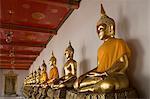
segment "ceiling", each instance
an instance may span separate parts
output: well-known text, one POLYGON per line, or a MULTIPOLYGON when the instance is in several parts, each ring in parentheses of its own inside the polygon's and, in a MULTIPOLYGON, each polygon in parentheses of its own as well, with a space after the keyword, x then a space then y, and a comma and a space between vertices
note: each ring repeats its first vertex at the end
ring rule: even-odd
POLYGON ((0 69, 20 69, 27 70, 36 58, 40 53, 46 46, 47 43, 51 40, 54 35, 57 35, 57 32, 62 25, 69 16, 73 11, 73 10, 78 8, 81 0, 0 0, 0 69))

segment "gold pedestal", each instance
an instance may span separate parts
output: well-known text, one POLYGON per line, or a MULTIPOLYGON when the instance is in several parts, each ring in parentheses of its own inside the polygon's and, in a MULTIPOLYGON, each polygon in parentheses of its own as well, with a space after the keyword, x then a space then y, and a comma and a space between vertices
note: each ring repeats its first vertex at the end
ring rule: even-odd
POLYGON ((130 88, 128 89, 126 89, 112 92, 108 93, 95 93, 91 92, 81 93, 74 90, 67 91, 66 94, 66 99, 127 99, 134 98, 138 98, 138 96, 135 90, 136 89, 130 88))

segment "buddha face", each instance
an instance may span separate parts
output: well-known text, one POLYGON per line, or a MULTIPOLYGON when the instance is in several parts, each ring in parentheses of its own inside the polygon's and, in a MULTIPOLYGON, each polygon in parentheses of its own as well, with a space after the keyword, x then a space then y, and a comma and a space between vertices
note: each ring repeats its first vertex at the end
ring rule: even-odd
POLYGON ((46 71, 46 67, 43 66, 42 71, 46 71))
POLYGON ((69 51, 65 51, 65 55, 67 59, 71 56, 70 55, 69 51))
POLYGON ((68 59, 73 57, 73 52, 66 50, 65 53, 66 58, 68 59))
POLYGON ((97 29, 98 35, 101 40, 103 40, 105 37, 106 28, 106 24, 102 24, 98 26, 97 29))
POLYGON ((42 72, 40 71, 42 70, 38 70, 38 73, 42 72))
POLYGON ((49 63, 51 67, 53 64, 53 63, 50 59, 50 63, 49 63))
POLYGON ((114 36, 114 30, 112 29, 114 29, 112 25, 110 26, 108 26, 104 23, 103 23, 98 26, 97 27, 97 31, 98 35, 101 40, 104 40, 110 37, 114 36))
POLYGON ((51 59, 50 62, 50 66, 52 66, 56 65, 56 61, 53 59, 51 59))

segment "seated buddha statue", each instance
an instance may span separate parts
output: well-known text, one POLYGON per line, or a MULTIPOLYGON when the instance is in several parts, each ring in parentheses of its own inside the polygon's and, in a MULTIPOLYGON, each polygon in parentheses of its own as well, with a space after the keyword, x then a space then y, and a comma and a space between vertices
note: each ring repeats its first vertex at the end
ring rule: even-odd
POLYGON ((40 66, 36 72, 36 84, 39 84, 40 82, 41 73, 41 69, 40 66))
POLYGON ((26 76, 24 83, 26 86, 28 83, 29 76, 26 76))
POLYGON ((36 71, 33 72, 33 76, 32 83, 35 84, 36 84, 36 71))
POLYGON ((29 77, 29 76, 28 74, 25 78, 25 82, 27 85, 29 77))
POLYGON ((127 88, 129 87, 129 83, 128 78, 126 74, 126 71, 128 67, 128 61, 130 57, 131 53, 131 52, 126 43, 124 40, 117 38, 115 38, 115 22, 113 19, 106 15, 106 14, 102 5, 101 3, 101 17, 99 21, 97 23, 97 33, 99 38, 104 41, 102 45, 99 47, 97 57, 98 60, 96 68, 82 75, 76 80, 74 84, 74 88, 80 92, 85 92, 89 91, 94 92, 110 92, 114 90, 118 90, 127 88))
POLYGON ((47 82, 49 86, 53 83, 53 81, 59 78, 59 75, 58 70, 56 64, 56 59, 52 51, 52 55, 50 59, 50 67, 49 76, 49 80, 47 82))
POLYGON ((27 77, 25 77, 24 80, 23 85, 25 86, 27 83, 27 77))
POLYGON ((41 71, 40 67, 39 67, 36 74, 36 84, 39 84, 40 83, 40 79, 41 73, 40 75, 41 71))
POLYGON ((47 72, 46 71, 47 67, 44 60, 43 61, 42 68, 40 78, 40 84, 45 84, 47 82, 48 78, 47 72))
POLYGON ((29 75, 28 82, 28 84, 32 84, 33 74, 33 73, 32 71, 29 75))
POLYGON ((67 60, 67 61, 64 66, 64 69, 65 75, 57 80, 52 87, 54 89, 58 89, 66 87, 69 88, 73 87, 73 84, 76 79, 77 66, 77 62, 73 59, 74 50, 73 47, 72 47, 70 42, 69 41, 69 45, 65 51, 65 56, 67 60))

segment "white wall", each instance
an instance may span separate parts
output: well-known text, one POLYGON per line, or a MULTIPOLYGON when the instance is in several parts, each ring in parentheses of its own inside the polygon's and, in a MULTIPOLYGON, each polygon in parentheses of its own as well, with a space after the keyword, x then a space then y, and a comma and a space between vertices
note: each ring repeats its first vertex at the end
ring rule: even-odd
MULTIPOLYGON (((14 70, 14 71, 17 75, 17 92, 15 92, 19 95, 22 95, 22 92, 21 92, 23 84, 24 79, 27 75, 29 71, 27 70, 14 70)), ((4 95, 4 91, 5 81, 5 74, 6 74, 11 70, 4 69, 0 69, 0 96, 5 96, 4 95)), ((0 97, 0 98, 1 98, 2 97, 0 97)))
MULTIPOLYGON (((150 61, 149 63, 150 55, 150 50, 149 52, 150 46, 147 45, 150 41, 150 12, 149 8, 150 4, 149 0, 104 0, 102 1, 106 11, 106 13, 116 21, 116 34, 127 41, 129 45, 132 50, 132 58, 130 63, 129 72, 131 84, 133 84, 137 89, 140 94, 141 97, 150 97, 150 71, 149 73, 150 65, 150 61)), ((63 64, 65 63, 64 52, 67 46, 68 46, 68 42, 70 39, 73 47, 74 47, 75 51, 74 59, 78 62, 78 76, 82 74, 95 67, 96 67, 97 59, 97 50, 100 45, 103 42, 99 40, 97 35, 96 32, 96 23, 99 19, 100 15, 100 0, 81 0, 81 4, 79 9, 74 11, 71 15, 59 30, 57 35, 52 38, 52 40, 48 43, 46 48, 42 52, 33 64, 30 69, 30 73, 33 70, 37 69, 37 67, 41 65, 44 58, 44 61, 45 59, 47 66, 49 62, 48 62, 51 55, 51 51, 53 50, 55 55, 57 59, 57 65, 59 69, 59 72, 62 77, 63 73, 63 64)), ((49 66, 48 69, 49 71, 49 66)))

